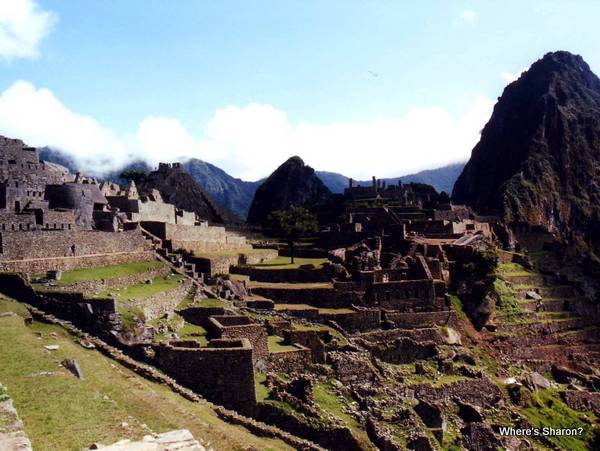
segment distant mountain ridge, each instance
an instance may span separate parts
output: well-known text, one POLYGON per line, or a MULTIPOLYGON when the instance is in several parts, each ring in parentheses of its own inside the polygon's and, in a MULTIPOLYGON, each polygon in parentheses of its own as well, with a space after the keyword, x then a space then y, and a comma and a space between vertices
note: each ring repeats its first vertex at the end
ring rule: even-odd
MULTIPOLYGON (((438 168, 425 170, 415 173, 392 178, 381 178, 388 184, 397 184, 400 179, 404 183, 421 183, 430 185, 434 187, 438 193, 444 191, 448 194, 450 194, 456 180, 464 168, 465 162, 460 162, 438 168)), ((316 171, 316 173, 330 190, 334 193, 342 193, 349 183, 349 178, 341 174, 324 171, 316 171)), ((370 180, 360 181, 354 180, 354 185, 368 186, 373 182, 370 180)))
MULTIPOLYGON (((254 181, 246 181, 233 177, 223 170, 214 165, 195 158, 183 160, 182 166, 214 200, 240 218, 246 218, 256 191, 265 179, 254 181)), ((450 193, 455 181, 466 163, 456 163, 446 166, 399 177, 382 179, 388 183, 396 184, 400 178, 404 184, 412 182, 430 184, 439 192, 444 191, 450 193)), ((74 173, 82 170, 73 158, 60 150, 49 147, 39 148, 41 159, 64 166, 74 173)), ((324 171, 315 171, 315 173, 332 193, 342 193, 348 185, 349 177, 334 172, 324 171)), ((122 168, 103 175, 99 178, 113 181, 122 184, 128 182, 119 176, 125 170, 141 170, 148 173, 154 169, 144 161, 136 161, 122 168)), ((372 181, 354 181, 358 185, 369 185, 372 181)))

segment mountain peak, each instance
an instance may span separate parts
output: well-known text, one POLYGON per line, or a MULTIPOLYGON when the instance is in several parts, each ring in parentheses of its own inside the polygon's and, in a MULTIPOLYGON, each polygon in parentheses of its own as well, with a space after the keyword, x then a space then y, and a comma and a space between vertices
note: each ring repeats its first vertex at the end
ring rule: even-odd
POLYGON ((299 156, 293 156, 275 170, 256 191, 248 216, 248 222, 254 224, 264 224, 271 212, 288 208, 293 205, 310 207, 322 202, 331 197, 331 192, 316 174, 313 168, 305 164, 299 156))
POLYGON ((454 186, 453 197, 455 201, 467 203, 480 213, 498 213, 507 222, 520 221, 541 225, 564 237, 593 234, 595 217, 600 216, 597 166, 600 162, 600 81, 581 57, 564 51, 549 53, 534 63, 519 79, 507 86, 494 108, 492 116, 482 131, 481 140, 474 148, 470 159, 454 186))

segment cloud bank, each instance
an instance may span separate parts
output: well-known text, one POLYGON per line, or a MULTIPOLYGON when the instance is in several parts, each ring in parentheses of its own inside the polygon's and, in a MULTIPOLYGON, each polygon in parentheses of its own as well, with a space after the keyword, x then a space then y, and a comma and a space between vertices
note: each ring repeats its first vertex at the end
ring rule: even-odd
POLYGON ((0 57, 8 61, 17 58, 34 58, 38 56, 40 43, 52 30, 58 18, 54 12, 42 10, 33 0, 0 0, 0 57))
POLYGON ((286 113, 270 105, 252 103, 243 107, 229 106, 218 110, 204 127, 201 136, 193 136, 177 118, 156 116, 143 117, 136 130, 119 135, 90 116, 71 111, 48 89, 36 87, 27 81, 18 81, 0 94, 0 134, 25 140, 30 145, 55 147, 72 156, 84 170, 96 174, 122 167, 126 163, 140 159, 154 165, 161 161, 193 157, 213 163, 235 176, 247 180, 255 180, 267 175, 290 156, 298 155, 316 169, 339 172, 362 180, 373 175, 389 177, 466 160, 479 138, 479 132, 491 114, 493 102, 482 95, 474 97, 459 115, 453 115, 441 107, 435 106, 413 109, 396 117, 379 118, 360 122, 337 122, 318 124, 306 121, 292 123, 286 113))

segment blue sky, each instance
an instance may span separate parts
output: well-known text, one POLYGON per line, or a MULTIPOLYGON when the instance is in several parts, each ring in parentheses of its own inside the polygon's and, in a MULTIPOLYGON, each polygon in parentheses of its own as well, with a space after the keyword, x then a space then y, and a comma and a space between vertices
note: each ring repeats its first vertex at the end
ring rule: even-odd
POLYGON ((236 176, 251 180, 268 174, 287 157, 297 153, 317 169, 340 172, 359 178, 396 175, 466 159, 505 84, 548 51, 562 49, 581 54, 595 71, 600 70, 599 33, 600 2, 590 1, 329 1, 192 1, 122 0, 116 1, 0 0, 0 133, 21 137, 32 145, 55 145, 76 156, 91 171, 143 157, 153 163, 192 155, 214 163, 236 176))

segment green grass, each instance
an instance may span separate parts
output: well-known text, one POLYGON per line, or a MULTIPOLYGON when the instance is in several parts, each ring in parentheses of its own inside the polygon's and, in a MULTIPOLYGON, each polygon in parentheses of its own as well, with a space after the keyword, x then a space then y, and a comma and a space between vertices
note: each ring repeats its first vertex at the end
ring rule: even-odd
POLYGON ((159 276, 153 279, 151 284, 144 283, 144 282, 131 285, 119 291, 115 290, 110 290, 95 296, 100 298, 108 296, 117 293, 120 295, 114 297, 119 301, 125 302, 131 299, 144 299, 165 291, 176 288, 180 282, 186 278, 178 274, 166 276, 159 276))
POLYGON ((296 257, 294 260, 294 264, 291 263, 291 259, 292 258, 288 257, 279 256, 274 259, 268 261, 264 263, 259 263, 250 266, 261 269, 293 269, 298 268, 302 265, 312 264, 317 268, 321 268, 324 263, 328 262, 328 259, 324 258, 300 258, 296 257))
MULTIPOLYGON (((540 428, 546 427, 557 428, 573 428, 584 427, 584 434, 581 436, 549 436, 548 438, 560 448, 576 451, 583 451, 589 449, 585 442, 591 432, 591 426, 585 424, 579 420, 581 414, 567 406, 560 398, 556 390, 552 389, 548 389, 532 393, 532 398, 534 402, 534 406, 523 409, 523 413, 534 426, 540 428)), ((588 411, 587 414, 594 424, 594 415, 588 411)))
MULTIPOLYGON (((25 326, 21 317, 0 317, 0 379, 7 388, 35 450, 81 450, 96 442, 113 443, 123 438, 140 439, 145 434, 187 428, 198 438, 211 443, 215 449, 292 449, 278 440, 256 437, 242 427, 229 424, 219 419, 208 403, 193 403, 174 393, 163 385, 150 382, 94 350, 88 350, 75 343, 73 338, 60 327, 34 322, 31 327, 25 326), (85 376, 84 380, 78 380, 57 363, 66 358, 77 359, 85 376), (59 350, 50 352, 43 348, 48 344, 60 345, 59 350), (50 337, 54 332, 58 338, 50 337), (38 374, 48 372, 47 376, 38 374)), ((0 308, 4 311, 20 311, 19 304, 0 298, 0 308)))
POLYGON ((275 304, 275 310, 283 310, 287 311, 296 310, 317 310, 317 308, 309 305, 307 304, 275 304))
POLYGON ((458 296, 451 294, 449 294, 450 301, 453 309, 455 312, 458 319, 463 320, 467 320, 467 316, 463 309, 462 302, 458 296))
POLYGON ((231 304, 227 302, 217 298, 207 298, 202 300, 199 302, 201 303, 194 305, 198 307, 209 308, 224 308, 231 307, 231 304))
POLYGON ((496 292, 500 297, 500 301, 496 307, 498 311, 508 316, 517 316, 523 313, 523 309, 520 304, 513 289, 501 278, 497 278, 494 282, 494 288, 496 292))
MULTIPOLYGON (((353 434, 360 442, 364 449, 373 450, 377 449, 371 442, 362 427, 355 418, 344 410, 345 406, 343 401, 339 399, 330 383, 319 382, 315 384, 313 394, 315 402, 323 409, 332 414, 344 423, 351 430, 353 434)), ((347 399, 346 402, 352 401, 347 399)))
POLYGON ((320 308, 319 311, 320 314, 348 314, 355 313, 355 311, 351 309, 345 308, 320 308))
POLYGON ((294 351, 298 350, 297 346, 284 344, 284 339, 278 336, 268 336, 268 342, 269 352, 274 353, 294 351))
POLYGON ((142 261, 138 262, 133 262, 122 264, 109 266, 92 268, 80 269, 64 272, 60 280, 55 282, 58 285, 71 285, 79 282, 90 281, 105 279, 111 279, 143 273, 152 270, 165 266, 165 264, 159 261, 142 261))
POLYGON ((505 275, 510 276, 531 276, 537 274, 533 271, 528 269, 521 265, 517 263, 512 262, 510 263, 502 263, 498 265, 499 272, 505 275))
POLYGON ((255 386, 256 398, 257 402, 263 402, 269 398, 270 392, 266 384, 266 374, 261 372, 255 372, 255 386))

